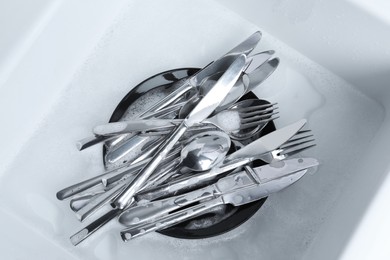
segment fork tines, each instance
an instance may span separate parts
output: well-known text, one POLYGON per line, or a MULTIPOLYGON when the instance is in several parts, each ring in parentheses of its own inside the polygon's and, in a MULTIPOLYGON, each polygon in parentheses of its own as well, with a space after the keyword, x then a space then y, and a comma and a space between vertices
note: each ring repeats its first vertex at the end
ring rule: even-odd
POLYGON ((241 120, 241 124, 240 129, 245 129, 258 126, 259 125, 263 125, 269 122, 278 118, 280 117, 278 116, 274 116, 280 112, 276 111, 279 108, 274 105, 278 104, 276 103, 272 104, 268 104, 237 109, 240 115, 241 120))
POLYGON ((302 130, 298 132, 291 138, 280 147, 280 151, 279 153, 280 155, 289 156, 293 155, 313 147, 316 145, 315 140, 311 131, 312 130, 302 130))

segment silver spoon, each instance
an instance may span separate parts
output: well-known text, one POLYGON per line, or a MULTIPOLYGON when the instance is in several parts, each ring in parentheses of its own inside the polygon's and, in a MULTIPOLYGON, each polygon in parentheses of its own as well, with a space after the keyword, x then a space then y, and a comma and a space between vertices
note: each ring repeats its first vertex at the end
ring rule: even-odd
POLYGON ((205 131, 192 136, 186 143, 179 158, 177 158, 176 166, 166 170, 166 172, 153 175, 143 189, 159 185, 174 176, 183 172, 193 171, 196 172, 205 171, 210 169, 221 162, 225 157, 230 148, 231 142, 230 138, 226 133, 219 131, 205 131))

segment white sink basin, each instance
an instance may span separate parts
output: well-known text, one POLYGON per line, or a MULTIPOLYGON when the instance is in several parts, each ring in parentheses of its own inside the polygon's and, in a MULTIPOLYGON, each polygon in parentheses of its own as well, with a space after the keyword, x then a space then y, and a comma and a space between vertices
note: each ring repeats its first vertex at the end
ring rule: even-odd
POLYGON ((390 227, 386 220, 390 215, 386 202, 389 197, 389 164, 386 151, 390 145, 389 133, 390 67, 390 47, 389 25, 384 0, 368 5, 357 0, 343 1, 253 1, 187 1, 173 0, 150 3, 131 0, 123 0, 110 3, 103 1, 57 1, 41 0, 34 8, 28 6, 28 1, 19 0, 0 4, 0 32, 5 35, 0 52, 0 119, 2 123, 3 148, 0 152, 0 215, 2 234, 0 241, 1 259, 129 259, 304 259, 388 259, 390 253, 384 242, 390 227), (82 227, 68 208, 68 203, 58 201, 54 195, 61 188, 103 171, 100 145, 80 152, 74 147, 77 140, 90 135, 93 126, 107 121, 118 103, 131 88, 146 78, 162 71, 185 67, 202 67, 223 54, 256 30, 263 31, 263 38, 256 51, 274 49, 281 60, 280 68, 254 92, 261 98, 279 103, 280 117, 275 123, 278 128, 305 116, 317 139, 317 146, 303 154, 317 158, 322 162, 317 174, 307 176, 285 191, 270 196, 262 208, 248 221, 233 231, 210 239, 194 240, 175 239, 158 234, 151 234, 124 244, 119 237, 120 225, 112 222, 76 248, 71 245, 68 237, 82 227))

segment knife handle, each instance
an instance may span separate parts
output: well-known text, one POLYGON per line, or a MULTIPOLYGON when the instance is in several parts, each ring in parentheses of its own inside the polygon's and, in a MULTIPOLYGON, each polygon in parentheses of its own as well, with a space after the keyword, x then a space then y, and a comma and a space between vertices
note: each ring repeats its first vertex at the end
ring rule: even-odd
POLYGON ((125 229, 120 232, 123 241, 128 241, 131 239, 136 238, 145 234, 149 233, 153 231, 164 229, 175 225, 197 216, 214 207, 218 205, 224 204, 224 203, 221 197, 217 197, 217 198, 206 201, 202 203, 175 213, 170 214, 165 217, 158 219, 152 223, 146 223, 125 229))
POLYGON ((217 191, 214 185, 210 185, 202 189, 193 191, 185 194, 160 200, 138 205, 130 208, 125 211, 121 214, 119 218, 119 222, 123 225, 130 227, 131 226, 137 226, 143 223, 151 222, 153 220, 164 216, 175 210, 180 208, 202 200, 214 197, 217 191))

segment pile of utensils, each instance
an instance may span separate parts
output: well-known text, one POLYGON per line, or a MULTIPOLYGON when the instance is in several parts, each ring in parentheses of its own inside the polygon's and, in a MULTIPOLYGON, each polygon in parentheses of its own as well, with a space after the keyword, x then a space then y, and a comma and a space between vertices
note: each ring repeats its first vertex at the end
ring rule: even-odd
POLYGON ((153 231, 164 229, 203 214, 214 207, 223 204, 242 205, 264 198, 289 186, 301 178, 309 169, 319 165, 315 158, 287 158, 315 145, 311 130, 303 130, 307 120, 303 119, 265 135, 261 134, 264 127, 278 117, 277 105, 261 99, 250 99, 239 101, 241 97, 260 85, 279 65, 279 58, 272 58, 274 51, 267 51, 249 55, 261 39, 261 32, 256 32, 222 57, 184 80, 177 81, 173 91, 139 115, 137 119, 117 122, 96 126, 93 130, 94 136, 82 140, 77 144, 80 150, 103 142, 108 150, 107 155, 119 159, 142 140, 150 140, 146 148, 135 158, 96 176, 70 186, 58 192, 56 197, 60 200, 70 199, 71 208, 81 222, 93 216, 99 216, 71 237, 71 241, 75 246, 115 217, 125 228, 121 233, 122 240, 126 241, 153 231), (256 167, 251 166, 255 160, 260 160, 267 164, 256 167))

